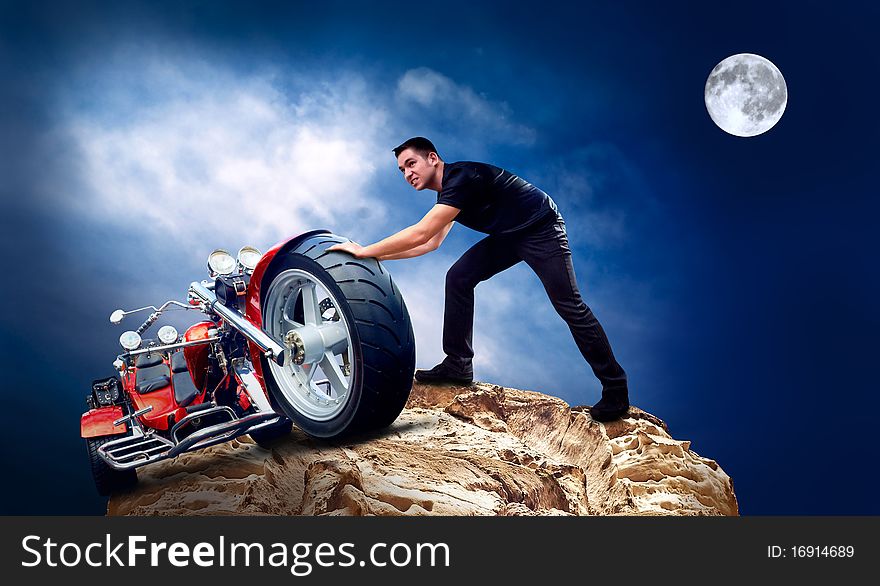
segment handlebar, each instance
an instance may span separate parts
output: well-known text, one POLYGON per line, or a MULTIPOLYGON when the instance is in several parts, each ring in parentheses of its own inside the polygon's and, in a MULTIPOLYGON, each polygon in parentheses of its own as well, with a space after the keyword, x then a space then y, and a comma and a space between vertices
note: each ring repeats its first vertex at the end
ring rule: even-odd
POLYGON ((179 301, 173 300, 169 300, 157 309, 155 306, 147 306, 133 310, 125 311, 118 309, 112 313, 110 319, 111 323, 119 324, 126 315, 137 313, 149 309, 154 311, 141 326, 135 331, 140 335, 150 327, 154 323, 155 323, 162 313, 170 305, 178 306, 184 309, 201 309, 201 307, 189 305, 179 301))
POLYGON ((162 315, 158 311, 151 314, 148 318, 136 331, 138 335, 142 334, 162 315))

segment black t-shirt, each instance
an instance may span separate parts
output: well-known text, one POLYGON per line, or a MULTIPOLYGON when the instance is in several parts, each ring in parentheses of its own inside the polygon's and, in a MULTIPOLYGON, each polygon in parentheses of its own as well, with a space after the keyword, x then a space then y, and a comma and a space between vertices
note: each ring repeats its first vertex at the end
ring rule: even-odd
POLYGON ((503 234, 523 229, 543 219, 559 215, 555 203, 546 193, 515 175, 501 168, 484 163, 466 162, 445 163, 442 180, 442 188, 437 197, 437 203, 451 206, 461 210, 454 220, 469 228, 489 234, 503 234))

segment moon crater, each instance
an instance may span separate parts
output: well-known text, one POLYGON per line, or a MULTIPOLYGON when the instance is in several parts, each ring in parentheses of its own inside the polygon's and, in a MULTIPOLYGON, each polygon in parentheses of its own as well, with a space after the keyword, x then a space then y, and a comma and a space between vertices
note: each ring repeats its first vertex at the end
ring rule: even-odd
POLYGON ((775 125, 781 117, 787 104, 787 87, 781 72, 772 62, 758 55, 744 53, 728 57, 713 68, 706 82, 704 96, 707 109, 711 118, 722 130, 736 136, 749 137, 764 133, 775 125))

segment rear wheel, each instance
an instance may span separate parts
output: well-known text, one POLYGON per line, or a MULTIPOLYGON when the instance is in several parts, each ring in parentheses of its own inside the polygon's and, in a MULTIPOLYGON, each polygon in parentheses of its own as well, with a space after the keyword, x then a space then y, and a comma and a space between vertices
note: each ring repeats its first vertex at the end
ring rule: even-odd
POLYGON ((409 315, 400 293, 387 272, 376 259, 358 259, 345 252, 327 252, 327 248, 348 239, 327 233, 308 237, 291 251, 274 261, 262 283, 263 328, 286 349, 285 367, 264 360, 265 379, 276 405, 305 432, 316 437, 333 437, 346 433, 370 430, 388 426, 400 414, 411 390, 415 361, 415 344, 409 315))
POLYGON ((114 439, 119 439, 119 435, 103 436, 86 438, 86 444, 92 473, 96 488, 100 495, 106 496, 123 489, 133 486, 137 483, 137 474, 134 469, 126 470, 116 470, 110 467, 100 456, 97 451, 100 446, 114 439))

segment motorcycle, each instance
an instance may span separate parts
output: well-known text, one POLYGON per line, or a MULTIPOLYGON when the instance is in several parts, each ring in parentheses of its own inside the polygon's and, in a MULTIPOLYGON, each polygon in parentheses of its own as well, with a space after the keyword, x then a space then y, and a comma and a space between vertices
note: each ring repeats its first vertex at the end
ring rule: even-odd
POLYGON ((403 299, 387 270, 375 259, 359 259, 341 251, 326 251, 331 245, 349 241, 326 230, 312 230, 278 244, 264 254, 246 245, 235 257, 219 248, 207 258, 209 279, 190 283, 186 303, 172 299, 159 307, 151 306, 128 311, 114 310, 109 320, 117 325, 129 314, 153 310, 139 328, 124 332, 118 340, 124 351, 113 362, 117 374, 93 381, 81 426, 96 487, 103 496, 137 483, 137 468, 246 435, 265 448, 290 433, 293 424, 312 437, 331 438, 388 427, 399 416, 411 392, 415 363, 415 344, 410 318, 403 299), (188 327, 182 337, 171 324, 158 328, 156 340, 141 337, 166 310, 197 310, 208 317, 188 327))

